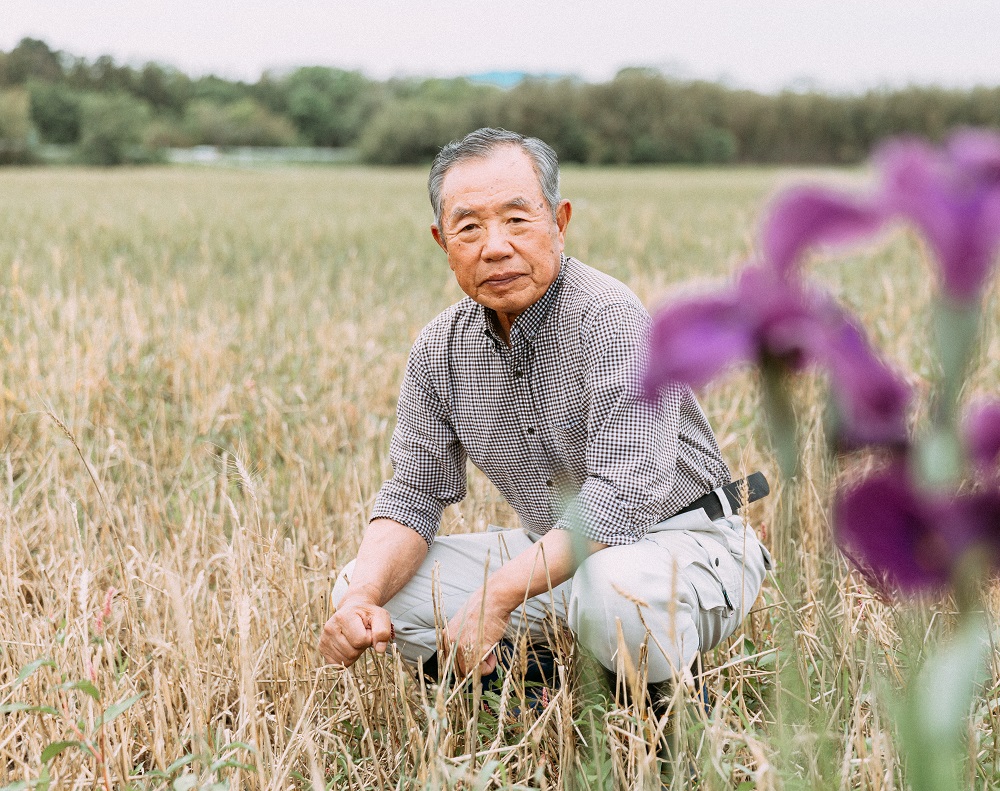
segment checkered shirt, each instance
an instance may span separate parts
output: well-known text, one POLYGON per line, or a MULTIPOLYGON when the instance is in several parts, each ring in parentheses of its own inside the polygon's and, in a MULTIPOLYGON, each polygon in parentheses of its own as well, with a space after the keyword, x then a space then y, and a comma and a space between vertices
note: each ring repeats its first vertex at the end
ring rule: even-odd
POLYGON ((615 546, 636 542, 654 525, 731 478, 712 430, 688 386, 670 386, 656 405, 645 402, 639 397, 638 374, 647 358, 650 316, 636 296, 618 281, 569 257, 563 258, 558 277, 541 298, 517 317, 511 328, 509 347, 494 329, 494 313, 467 297, 443 312, 422 330, 411 351, 397 407, 398 421, 390 444, 394 476, 381 486, 371 518, 387 517, 414 529, 431 545, 444 507, 466 496, 466 458, 480 468, 515 510, 525 528, 542 535, 551 529, 577 529, 595 541, 615 546))

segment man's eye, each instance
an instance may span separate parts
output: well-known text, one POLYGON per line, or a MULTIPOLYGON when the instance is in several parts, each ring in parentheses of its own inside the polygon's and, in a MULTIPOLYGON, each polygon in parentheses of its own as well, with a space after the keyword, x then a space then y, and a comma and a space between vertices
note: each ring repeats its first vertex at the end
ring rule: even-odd
POLYGON ((475 230, 476 226, 472 223, 463 226, 459 229, 459 233, 467 233, 475 230))

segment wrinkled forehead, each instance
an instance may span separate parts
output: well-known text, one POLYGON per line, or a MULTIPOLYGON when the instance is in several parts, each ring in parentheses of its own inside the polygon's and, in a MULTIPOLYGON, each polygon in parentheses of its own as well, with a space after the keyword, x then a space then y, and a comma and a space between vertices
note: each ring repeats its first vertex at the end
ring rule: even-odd
POLYGON ((506 145, 486 154, 461 160, 453 164, 444 174, 441 185, 441 206, 443 215, 448 215, 455 204, 473 204, 485 201, 498 200, 505 202, 520 201, 529 206, 544 200, 539 176, 531 157, 518 146, 506 145))

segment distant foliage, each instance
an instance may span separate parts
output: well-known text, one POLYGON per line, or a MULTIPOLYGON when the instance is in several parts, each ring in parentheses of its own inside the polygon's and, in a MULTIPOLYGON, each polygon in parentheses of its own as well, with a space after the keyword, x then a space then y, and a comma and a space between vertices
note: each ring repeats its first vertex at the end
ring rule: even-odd
POLYGON ((288 119, 273 113, 251 98, 244 98, 223 106, 207 100, 192 101, 186 116, 186 125, 191 139, 200 143, 219 146, 283 146, 294 145, 298 138, 297 130, 288 119))
POLYGON ((34 140, 30 114, 30 106, 27 91, 15 89, 0 91, 0 164, 18 164, 30 162, 32 158, 32 151, 34 140))
POLYGON ((9 53, 0 53, 0 89, 28 90, 32 129, 42 143, 80 146, 83 142, 82 120, 86 95, 127 96, 147 109, 139 137, 148 150, 204 144, 223 146, 269 146, 302 145, 355 148, 364 161, 383 165, 428 162, 443 144, 483 125, 497 125, 544 139, 554 147, 563 161, 593 164, 722 164, 726 163, 859 164, 881 139, 902 134, 920 135, 939 142, 956 125, 1000 128, 1000 87, 981 87, 963 92, 923 86, 840 97, 792 90, 771 96, 705 82, 673 80, 654 69, 626 68, 608 82, 596 84, 569 78, 524 80, 508 90, 463 79, 394 79, 378 83, 355 71, 313 66, 281 74, 264 73, 254 84, 210 75, 193 78, 167 66, 151 62, 137 68, 118 64, 106 55, 91 61, 51 49, 42 41, 25 38, 9 53))
POLYGON ((132 97, 125 94, 102 95, 93 94, 84 97, 81 107, 81 131, 79 145, 79 154, 82 161, 88 164, 108 166, 148 161, 151 155, 142 145, 144 132, 149 118, 148 106, 132 97))
POLYGON ((81 119, 81 93, 65 83, 56 83, 33 80, 28 83, 31 111, 31 119, 42 138, 52 144, 73 144, 79 140, 81 119))

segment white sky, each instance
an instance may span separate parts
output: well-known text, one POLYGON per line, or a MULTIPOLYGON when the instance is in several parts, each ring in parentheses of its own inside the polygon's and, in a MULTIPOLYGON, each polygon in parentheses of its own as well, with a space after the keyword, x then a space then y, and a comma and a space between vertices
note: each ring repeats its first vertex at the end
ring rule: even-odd
POLYGON ((209 72, 255 80, 265 68, 280 70, 299 65, 326 65, 360 69, 377 79, 397 75, 460 75, 495 70, 571 74, 602 81, 626 65, 657 66, 679 77, 717 80, 765 91, 808 86, 843 92, 916 83, 962 87, 1000 84, 1000 0, 618 0, 614 2, 530 0, 498 2, 494 0, 389 0, 381 2, 330 0, 173 0, 155 3, 143 0, 0 0, 0 50, 10 50, 23 35, 43 39, 55 48, 92 58, 104 53, 134 64, 156 59, 195 74, 209 72))

